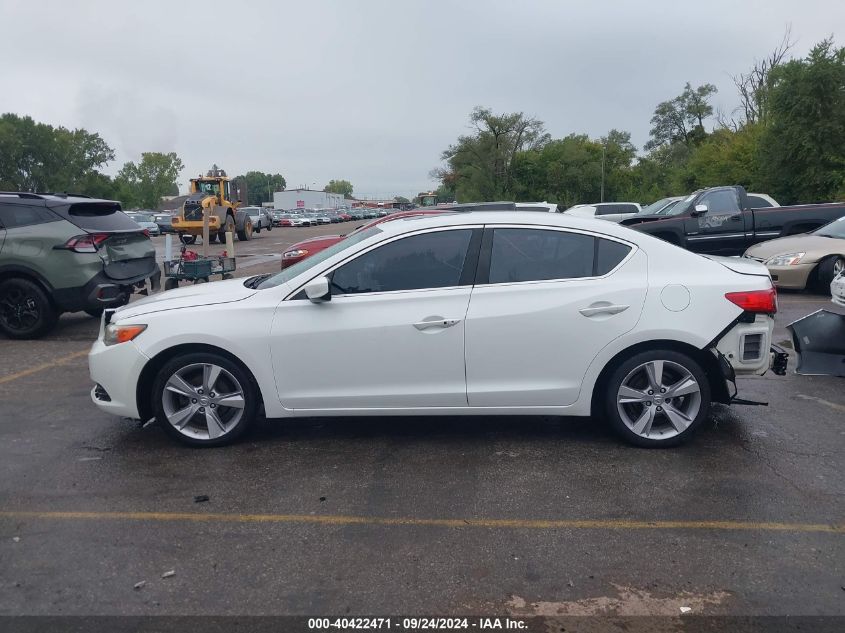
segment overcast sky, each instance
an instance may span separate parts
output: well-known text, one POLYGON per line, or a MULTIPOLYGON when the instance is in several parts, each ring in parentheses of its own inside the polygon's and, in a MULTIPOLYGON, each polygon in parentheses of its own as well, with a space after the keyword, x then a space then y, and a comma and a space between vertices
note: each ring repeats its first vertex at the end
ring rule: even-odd
POLYGON ((332 178, 348 178, 360 196, 412 195, 435 186, 428 176, 444 149, 467 129, 467 116, 475 104, 501 111, 521 111, 540 118, 554 138, 581 132, 597 138, 612 128, 628 130, 639 148, 648 140, 649 120, 656 104, 680 93, 685 82, 715 84, 720 90, 713 103, 728 112, 738 104, 730 78, 776 47, 789 23, 801 57, 818 41, 832 33, 845 44, 845 2, 841 0, 712 0, 703 3, 674 0, 607 1, 377 0, 244 0, 240 2, 123 0, 92 1, 0 0, 3 34, 0 40, 0 110, 31 116, 39 121, 99 132, 116 151, 117 160, 106 168, 111 174, 144 151, 176 151, 186 165, 181 182, 216 163, 234 175, 253 169, 283 173, 290 188, 301 184, 321 188, 332 178))

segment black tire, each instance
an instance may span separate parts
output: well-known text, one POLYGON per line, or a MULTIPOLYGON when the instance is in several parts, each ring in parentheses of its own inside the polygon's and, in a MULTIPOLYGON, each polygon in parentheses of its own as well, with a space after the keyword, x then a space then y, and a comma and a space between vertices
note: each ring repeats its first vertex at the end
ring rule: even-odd
MULTIPOLYGON (((151 394, 154 413, 157 421, 168 435, 185 444, 197 447, 212 447, 230 444, 242 436, 252 424, 260 408, 260 399, 259 392, 250 375, 241 365, 224 356, 213 353, 200 352, 176 356, 165 364, 159 371, 154 381, 151 394), (166 383, 177 372, 201 364, 213 364, 225 370, 238 384, 243 394, 243 409, 239 420, 223 434, 214 438, 193 437, 179 430, 167 419, 165 398, 173 398, 171 390, 165 390, 166 383)), ((198 411, 189 418, 188 429, 189 434, 195 427, 200 434, 207 418, 198 411)), ((186 405, 191 404, 188 399, 178 395, 174 397, 180 400, 186 405)), ((203 380, 199 379, 193 384, 200 385, 203 380)), ((232 389, 230 385, 221 388, 225 390, 232 389)))
POLYGON ((95 308, 93 309, 87 309, 83 311, 90 316, 98 319, 101 318, 105 308, 95 308))
POLYGON ((209 244, 212 244, 218 241, 220 235, 216 232, 210 232, 209 235, 209 244))
POLYGON ((58 319, 59 313, 53 304, 50 298, 40 285, 33 281, 22 278, 13 278, 0 283, 0 330, 11 339, 34 339, 42 336, 54 328, 58 319))
POLYGON ((243 228, 238 230, 237 234, 239 241, 248 241, 252 238, 253 228, 252 221, 248 218, 244 220, 243 228))
POLYGON ((175 278, 166 278, 164 285, 164 289, 165 291, 174 289, 179 287, 179 281, 175 278))
MULTIPOLYGON (((622 361, 615 369, 608 379, 605 393, 600 395, 604 400, 602 409, 612 428, 626 441, 637 446, 651 448, 676 446, 690 440, 709 414, 711 402, 710 384, 707 375, 698 362, 686 354, 666 349, 657 349, 638 353, 622 361), (693 395, 674 397, 675 404, 668 398, 661 408, 656 401, 663 402, 663 396, 658 393, 649 404, 655 423, 650 427, 654 429, 654 437, 645 437, 635 432, 622 417, 621 408, 631 417, 636 417, 639 412, 646 412, 645 404, 617 404, 617 398, 624 381, 634 372, 651 361, 665 361, 664 377, 669 383, 674 382, 671 374, 681 368, 690 374, 697 381, 698 396, 693 395), (671 409, 673 413, 682 407, 695 404, 689 398, 698 398, 698 408, 697 412, 683 431, 678 432, 665 412, 656 412, 671 409), (660 437, 661 431, 665 427, 665 437, 660 437)), ((644 393, 649 393, 647 384, 642 387, 644 393)), ((637 379, 636 373, 632 379, 637 379)))
POLYGON ((196 242, 197 236, 191 235, 182 234, 181 236, 180 234, 180 241, 184 244, 188 245, 192 245, 196 242))
POLYGON ((818 266, 817 281, 818 290, 826 294, 830 294, 830 286, 839 269, 840 272, 845 265, 845 258, 838 256, 830 256, 821 261, 818 266))

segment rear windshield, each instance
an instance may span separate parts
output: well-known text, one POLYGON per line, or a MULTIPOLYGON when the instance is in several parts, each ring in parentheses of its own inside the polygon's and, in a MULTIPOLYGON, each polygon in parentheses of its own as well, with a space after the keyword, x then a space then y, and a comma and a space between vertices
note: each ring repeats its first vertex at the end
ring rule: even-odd
POLYGON ((52 207, 52 210, 81 229, 88 231, 139 231, 139 225, 125 214, 118 203, 108 202, 93 202, 89 203, 81 203, 64 206, 52 207))

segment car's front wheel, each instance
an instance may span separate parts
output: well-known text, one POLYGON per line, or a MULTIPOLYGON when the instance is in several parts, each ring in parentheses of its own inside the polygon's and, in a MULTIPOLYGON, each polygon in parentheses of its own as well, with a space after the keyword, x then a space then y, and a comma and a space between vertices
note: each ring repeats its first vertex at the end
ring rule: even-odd
POLYGON ((153 386, 153 404, 157 420, 169 435, 188 445, 197 446, 219 446, 231 443, 245 433, 259 410, 259 398, 258 391, 247 371, 243 367, 224 356, 212 353, 191 353, 175 357, 166 363, 159 372, 153 386))
POLYGON ((628 358, 617 367, 610 377, 606 394, 605 411, 610 423, 619 434, 629 442, 638 446, 649 447, 675 446, 689 440, 708 415, 711 402, 710 384, 700 364, 687 355, 671 350, 654 350, 640 353, 628 358))

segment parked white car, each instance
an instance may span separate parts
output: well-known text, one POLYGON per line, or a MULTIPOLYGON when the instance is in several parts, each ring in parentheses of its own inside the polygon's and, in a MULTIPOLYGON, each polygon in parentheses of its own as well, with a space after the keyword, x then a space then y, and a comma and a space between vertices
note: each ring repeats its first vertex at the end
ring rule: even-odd
POLYGON ((272 229, 273 223, 273 218, 270 211, 262 207, 250 206, 252 207, 242 207, 242 210, 247 211, 252 221, 255 233, 259 233, 263 229, 268 231, 272 229))
POLYGON ((640 213, 641 207, 638 203, 628 202, 615 202, 611 203, 603 203, 576 205, 567 209, 564 213, 581 217, 595 218, 614 222, 618 222, 624 219, 640 213))
POLYGON ((830 288, 832 302, 840 306, 845 307, 845 271, 838 274, 831 283, 830 288))
POLYGON ((187 287, 148 297, 104 314, 100 334, 89 355, 93 402, 105 412, 146 421, 154 418, 174 437, 193 445, 221 445, 239 437, 262 410, 268 418, 352 415, 556 415, 605 417, 626 440, 642 446, 674 445, 688 439, 706 418, 712 402, 731 402, 733 374, 764 374, 773 362, 777 373, 785 372, 785 355, 769 353, 777 295, 764 265, 747 259, 704 257, 616 224, 558 214, 475 212, 425 216, 384 223, 362 230, 279 273, 187 287), (221 327, 196 327, 212 320, 221 327))

